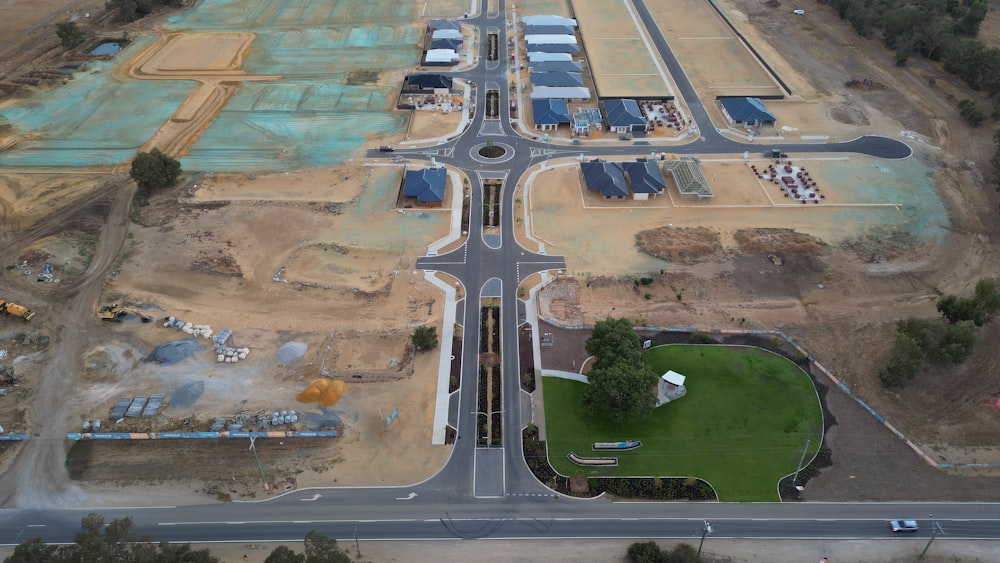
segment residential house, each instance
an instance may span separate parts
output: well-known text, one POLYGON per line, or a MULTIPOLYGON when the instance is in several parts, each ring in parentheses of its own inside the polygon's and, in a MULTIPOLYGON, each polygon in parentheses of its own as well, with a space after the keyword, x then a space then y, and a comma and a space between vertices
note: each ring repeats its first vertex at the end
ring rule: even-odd
POLYGON ((559 61, 547 61, 529 62, 529 69, 531 73, 554 72, 567 72, 582 73, 583 67, 581 62, 569 60, 561 60, 559 61))
POLYGON ((578 73, 562 72, 544 72, 531 74, 530 79, 533 86, 568 87, 576 87, 583 86, 583 81, 582 74, 578 73))
POLYGON ((667 187, 662 173, 656 162, 643 159, 635 162, 628 162, 620 163, 623 169, 634 200, 648 200, 650 196, 654 198, 667 187))
POLYGON ((720 98, 723 112, 730 124, 739 124, 757 127, 764 126, 774 126, 776 119, 774 115, 766 109, 765 105, 760 99, 749 97, 732 97, 728 98, 720 98))
POLYGON ((532 100, 532 107, 533 119, 536 129, 543 131, 549 131, 556 130, 561 123, 569 124, 571 121, 568 108, 565 100, 559 99, 540 99, 536 100, 532 100))
POLYGON ((603 102, 605 113, 609 128, 612 132, 619 133, 629 133, 635 130, 644 131, 647 129, 648 123, 641 110, 636 100, 630 99, 610 99, 603 102))
POLYGON ((553 99, 576 100, 586 101, 591 98, 590 89, 583 87, 562 87, 534 86, 530 95, 530 99, 553 99))
POLYGON ((407 198, 415 198, 418 203, 430 207, 441 207, 444 201, 446 180, 446 169, 442 167, 435 168, 425 168, 417 170, 409 170, 405 172, 404 179, 403 196, 407 198))
POLYGON ((591 161, 585 161, 580 164, 585 184, 587 189, 600 191, 604 199, 625 199, 628 195, 628 188, 625 181, 622 167, 617 163, 596 159, 591 161))

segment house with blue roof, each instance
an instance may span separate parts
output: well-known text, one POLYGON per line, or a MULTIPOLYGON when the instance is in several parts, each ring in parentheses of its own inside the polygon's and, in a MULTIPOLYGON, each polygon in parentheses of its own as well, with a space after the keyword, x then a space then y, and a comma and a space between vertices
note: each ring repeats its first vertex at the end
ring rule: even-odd
POLYGON ((572 122, 566 101, 562 99, 536 99, 532 101, 532 111, 535 128, 541 131, 549 131, 556 130, 560 124, 568 124, 572 122))
POLYGON ((624 199, 629 195, 622 167, 617 163, 596 159, 591 161, 581 162, 580 166, 586 189, 599 191, 605 200, 618 199, 624 199))
POLYGON ((581 73, 564 72, 540 72, 530 74, 530 80, 533 86, 567 87, 579 87, 583 86, 583 79, 581 73))
POLYGON ((452 49, 457 51, 462 48, 463 40, 459 38, 442 38, 440 39, 433 39, 430 46, 431 49, 452 49))
POLYGON ((627 162, 621 163, 627 182, 635 200, 648 200, 650 196, 654 198, 666 189, 666 182, 660 169, 655 161, 643 159, 634 162, 627 162))
POLYGON ((642 131, 646 131, 648 126, 648 122, 635 99, 610 99, 603 102, 605 116, 610 130, 615 133, 629 133, 635 130, 642 131))
POLYGON ((759 98, 745 97, 729 97, 719 99, 723 112, 730 124, 748 125, 753 127, 768 126, 774 126, 776 119, 759 98))
POLYGON ((561 60, 559 61, 547 61, 529 62, 529 69, 531 73, 554 72, 565 72, 582 73, 583 67, 581 62, 569 60, 561 60))
POLYGON ((430 207, 441 207, 444 201, 446 181, 446 169, 442 167, 407 170, 404 175, 403 196, 407 198, 415 198, 418 204, 430 207))

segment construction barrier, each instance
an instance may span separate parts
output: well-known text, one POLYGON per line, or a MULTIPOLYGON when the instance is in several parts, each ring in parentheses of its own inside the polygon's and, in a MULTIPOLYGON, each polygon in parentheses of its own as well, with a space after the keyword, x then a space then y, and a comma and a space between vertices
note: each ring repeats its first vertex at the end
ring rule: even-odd
POLYGON ((29 436, 26 434, 0 434, 0 441, 25 441, 29 439, 29 436))
MULTIPOLYGON (((286 431, 284 432, 171 432, 149 433, 67 433, 66 438, 73 441, 86 440, 154 440, 177 439, 213 439, 230 438, 234 439, 245 438, 315 438, 336 437, 340 434, 336 431, 286 431)), ((0 435, 0 440, 27 440, 28 436, 23 434, 7 435, 0 435)))

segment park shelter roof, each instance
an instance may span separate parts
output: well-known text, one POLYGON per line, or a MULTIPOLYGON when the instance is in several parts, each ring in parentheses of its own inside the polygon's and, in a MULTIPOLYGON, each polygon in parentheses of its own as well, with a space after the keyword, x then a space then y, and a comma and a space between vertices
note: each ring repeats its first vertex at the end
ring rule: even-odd
POLYGON ((762 101, 758 98, 744 97, 736 98, 721 98, 720 102, 725 109, 730 118, 737 122, 752 123, 772 123, 776 121, 775 116, 770 112, 766 108, 762 101))
POLYGON ((576 99, 589 100, 591 97, 590 90, 585 87, 561 87, 539 86, 534 86, 530 95, 531 99, 576 99))
POLYGON ((580 164, 587 190, 599 190, 603 197, 628 196, 628 190, 621 166, 616 163, 596 159, 591 161, 585 161, 580 164))
POLYGON ((678 386, 682 386, 686 380, 686 376, 670 370, 669 369, 666 373, 661 376, 661 379, 673 385, 678 386))
POLYGON ((540 73, 533 73, 530 78, 532 84, 536 86, 568 87, 577 86, 583 86, 583 81, 581 73, 559 72, 542 72, 540 73))
POLYGON ((416 170, 408 170, 404 177, 404 197, 416 197, 418 202, 424 203, 429 202, 443 202, 445 191, 446 169, 442 167, 428 168, 416 170))
POLYGON ((626 175, 633 193, 643 193, 654 194, 662 192, 666 187, 666 183, 660 170, 655 161, 627 162, 621 164, 626 175))
POLYGON ((527 26, 542 25, 557 25, 573 27, 573 28, 577 27, 577 22, 575 19, 552 15, 532 15, 522 17, 522 23, 527 26))
POLYGON ((636 100, 630 99, 609 99, 604 102, 605 112, 609 127, 636 126, 645 126, 647 122, 642 113, 636 100))
POLYGON ((542 61, 530 63, 530 69, 532 73, 549 72, 582 72, 583 66, 581 62, 569 60, 561 60, 557 61, 542 61))
POLYGON ((450 63, 457 62, 459 57, 457 53, 454 49, 429 49, 425 55, 425 62, 430 63, 450 63))
POLYGON ((561 99, 534 99, 532 103, 533 117, 535 125, 557 125, 571 122, 568 108, 565 100, 561 99))
POLYGON ((441 29, 433 31, 432 35, 432 39, 462 39, 463 37, 461 31, 454 29, 441 29))

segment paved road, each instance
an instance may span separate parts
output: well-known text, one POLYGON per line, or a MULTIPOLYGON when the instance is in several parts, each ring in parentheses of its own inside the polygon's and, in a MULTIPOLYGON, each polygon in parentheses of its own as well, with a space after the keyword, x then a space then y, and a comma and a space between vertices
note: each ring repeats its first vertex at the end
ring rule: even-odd
MULTIPOLYGON (((524 171, 553 151, 591 156, 647 154, 651 151, 691 154, 727 154, 762 150, 759 146, 736 143, 718 135, 641 0, 633 0, 703 135, 685 146, 622 145, 611 147, 554 147, 520 135, 510 124, 507 70, 510 58, 503 32, 509 19, 504 1, 494 18, 485 13, 487 0, 483 0, 481 14, 470 20, 482 30, 500 31, 498 62, 487 62, 485 36, 481 40, 478 66, 455 74, 475 82, 476 115, 464 134, 435 148, 403 150, 393 155, 426 161, 431 157, 467 172, 471 191, 469 236, 464 246, 450 253, 419 258, 417 267, 452 274, 464 285, 467 305, 459 308, 466 336, 461 353, 463 368, 462 387, 450 412, 457 412, 458 439, 448 463, 432 479, 407 487, 298 490, 268 502, 216 504, 202 506, 99 510, 108 517, 132 516, 139 533, 174 541, 234 541, 299 540, 312 528, 341 539, 352 538, 356 529, 360 539, 395 538, 554 538, 559 537, 692 538, 700 535, 705 518, 712 522, 715 537, 790 538, 890 538, 886 520, 901 517, 922 519, 918 537, 927 537, 932 528, 929 514, 934 513, 944 533, 953 538, 1000 538, 1000 509, 992 504, 834 504, 615 503, 602 499, 580 500, 563 497, 542 486, 529 471, 523 459, 519 430, 531 419, 519 387, 517 333, 524 310, 517 297, 517 285, 531 273, 565 269, 563 257, 527 252, 514 240, 513 187, 524 171), (478 360, 479 297, 485 289, 501 301, 504 430, 502 449, 476 449, 476 383, 478 360), (484 234, 482 226, 482 180, 490 178, 503 181, 500 234, 484 234), (488 162, 470 155, 488 138, 509 148, 509 158, 488 162), (499 86, 501 119, 484 119, 486 89, 491 83, 499 86)), ((71 541, 85 510, 0 510, 0 544, 37 536, 53 541, 71 541)), ((864 137, 848 143, 781 146, 787 152, 857 152, 890 158, 908 157, 908 146, 891 139, 864 137)), ((388 156, 372 151, 372 158, 388 156)))

